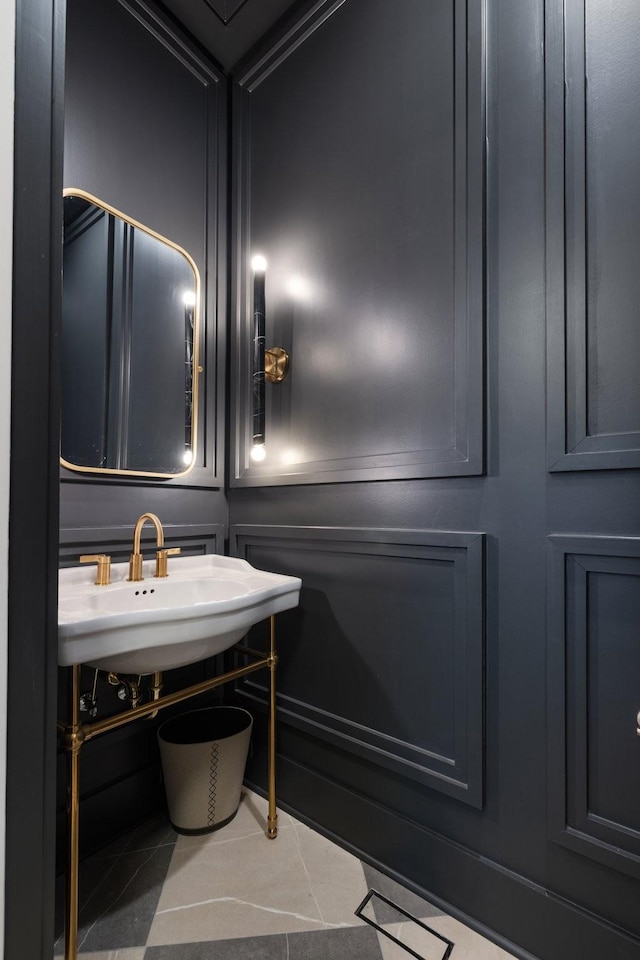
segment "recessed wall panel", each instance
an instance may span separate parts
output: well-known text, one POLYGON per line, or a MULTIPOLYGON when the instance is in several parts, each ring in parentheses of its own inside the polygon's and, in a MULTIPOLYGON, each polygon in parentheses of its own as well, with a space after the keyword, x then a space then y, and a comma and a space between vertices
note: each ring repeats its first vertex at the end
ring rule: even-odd
POLYGON ((472 474, 482 473, 483 175, 484 109, 482 3, 406 0, 390 8, 386 0, 345 0, 317 5, 314 15, 236 84, 235 138, 238 193, 236 200, 236 350, 236 485, 472 474), (267 386, 265 463, 249 460, 247 428, 250 398, 251 254, 266 256, 266 343, 282 346, 291 354, 291 369, 284 383, 267 386))
MULTIPOLYGON (((278 616, 278 700, 281 719, 333 744, 475 806, 482 805, 483 604, 482 599, 483 537, 479 534, 290 527, 235 527, 231 531, 236 553, 261 568, 303 577, 300 608, 278 616)), ((266 690, 262 680, 241 683, 242 696, 265 702, 266 690)))
MULTIPOLYGON (((64 187, 84 190, 185 249, 196 263, 202 283, 200 293, 200 358, 196 461, 186 476, 164 481, 164 486, 221 486, 224 481, 224 419, 226 322, 218 322, 226 306, 226 133, 227 121, 226 82, 222 75, 157 12, 140 0, 66 0, 66 29, 64 128, 64 187)), ((163 430, 158 424, 174 416, 170 397, 150 388, 137 397, 132 418, 152 424, 154 432, 163 430)), ((134 345, 133 364, 138 373, 168 347, 166 333, 160 329, 158 304, 147 303, 151 318, 146 343, 134 345)), ((88 482, 76 473, 62 469, 63 482, 88 482)), ((90 408, 92 384, 90 372, 84 379, 90 408)), ((102 485, 119 482, 110 476, 91 480, 102 485)), ((103 424, 98 435, 82 439, 99 446, 103 424)), ((149 483, 149 479, 131 478, 131 483, 149 483)), ((181 332, 180 358, 186 350, 181 332)), ((128 372, 125 357, 122 377, 128 372)))
POLYGON ((554 839, 568 847, 636 876, 640 876, 640 819, 637 800, 640 790, 640 767, 637 760, 640 747, 640 643, 640 538, 552 537, 549 680, 551 777, 550 807, 554 839))
POLYGON ((549 465, 552 470, 596 469, 640 466, 640 326, 637 312, 640 290, 637 253, 640 246, 640 182, 636 174, 640 160, 640 27, 635 0, 622 0, 614 5, 591 0, 573 0, 563 5, 557 1, 548 6, 547 84, 548 178, 549 465))

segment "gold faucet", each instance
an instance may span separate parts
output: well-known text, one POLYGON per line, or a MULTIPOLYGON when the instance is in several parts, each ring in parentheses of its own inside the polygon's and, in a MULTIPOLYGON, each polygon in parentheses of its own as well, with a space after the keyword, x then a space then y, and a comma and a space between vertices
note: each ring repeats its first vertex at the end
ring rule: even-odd
POLYGON ((79 557, 80 563, 94 562, 97 563, 97 572, 95 584, 101 586, 110 584, 110 557, 105 554, 98 554, 94 555, 83 555, 79 557))
POLYGON ((141 515, 137 520, 134 531, 133 550, 130 560, 128 581, 143 581, 142 568, 143 558, 140 545, 142 528, 147 521, 153 522, 156 532, 156 568, 155 577, 168 577, 167 566, 167 556, 181 553, 179 548, 164 549, 164 533, 162 525, 159 519, 155 514, 148 512, 141 515))
POLYGON ((156 544, 159 551, 164 545, 164 532, 159 518, 154 513, 144 513, 137 520, 134 531, 133 547, 133 551, 130 556, 129 575, 127 579, 130 581, 143 581, 142 568, 142 563, 143 559, 140 544, 142 528, 147 521, 152 522, 156 530, 156 544))

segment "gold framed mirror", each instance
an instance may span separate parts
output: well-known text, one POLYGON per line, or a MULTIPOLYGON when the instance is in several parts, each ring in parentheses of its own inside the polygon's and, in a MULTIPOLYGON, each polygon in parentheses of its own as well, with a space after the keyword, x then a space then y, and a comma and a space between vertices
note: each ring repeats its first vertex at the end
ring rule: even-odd
POLYGON ((195 465, 198 411, 200 316, 200 279, 196 263, 183 248, 87 192, 74 187, 63 190, 64 224, 61 354, 62 369, 61 466, 84 473, 155 478, 174 478, 186 475, 195 465))

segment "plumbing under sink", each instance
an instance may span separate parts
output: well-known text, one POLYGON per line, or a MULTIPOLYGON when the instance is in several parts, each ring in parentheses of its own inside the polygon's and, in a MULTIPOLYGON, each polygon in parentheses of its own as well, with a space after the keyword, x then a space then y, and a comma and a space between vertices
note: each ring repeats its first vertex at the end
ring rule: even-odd
POLYGON ((227 649, 243 637, 252 625, 272 615, 298 606, 301 579, 257 570, 244 560, 216 555, 172 558, 170 576, 164 579, 154 576, 154 561, 143 562, 143 580, 128 581, 129 563, 111 564, 111 584, 104 586, 95 585, 93 572, 85 567, 63 568, 59 572, 58 637, 58 662, 62 667, 80 663, 118 673, 145 674, 167 670, 210 657, 227 649))

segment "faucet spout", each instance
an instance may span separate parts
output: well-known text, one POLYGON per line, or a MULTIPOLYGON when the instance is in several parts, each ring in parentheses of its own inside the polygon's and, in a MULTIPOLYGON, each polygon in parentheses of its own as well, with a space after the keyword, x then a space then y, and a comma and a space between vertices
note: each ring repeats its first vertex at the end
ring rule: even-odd
POLYGON ((127 579, 130 581, 139 581, 143 580, 142 569, 142 556, 140 543, 142 530, 147 521, 151 522, 154 526, 156 531, 156 544, 158 549, 164 547, 164 533, 162 525, 158 517, 152 513, 148 512, 141 515, 137 520, 134 531, 133 546, 133 551, 130 556, 129 575, 127 579))

